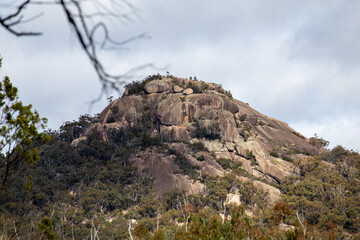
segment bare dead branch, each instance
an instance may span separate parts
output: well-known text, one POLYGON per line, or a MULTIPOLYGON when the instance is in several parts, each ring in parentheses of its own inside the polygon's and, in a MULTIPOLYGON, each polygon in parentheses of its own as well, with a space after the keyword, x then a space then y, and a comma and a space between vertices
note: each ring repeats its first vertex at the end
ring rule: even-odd
POLYGON ((16 12, 7 16, 7 17, 3 19, 5 21, 10 20, 10 19, 15 17, 18 16, 21 12, 26 6, 27 5, 30 3, 30 0, 27 0, 20 5, 18 7, 16 12))
POLYGON ((112 50, 116 49, 125 50, 128 44, 137 40, 150 38, 147 32, 127 38, 121 41, 116 40, 112 38, 106 20, 117 19, 115 20, 129 22, 133 21, 133 16, 139 17, 138 10, 133 4, 126 0, 109 0, 110 5, 108 5, 102 0, 53 0, 49 1, 43 0, 24 0, 16 9, 14 12, 3 18, 0 17, 0 24, 8 31, 17 36, 34 36, 41 35, 41 32, 23 31, 16 30, 17 26, 41 17, 43 13, 38 14, 32 17, 25 19, 24 15, 24 11, 27 6, 34 5, 58 5, 63 11, 70 28, 74 33, 78 42, 88 58, 101 84, 101 93, 99 97, 90 102, 91 105, 98 101, 107 93, 114 90, 120 93, 124 84, 130 80, 134 80, 135 73, 145 68, 154 68, 153 64, 144 64, 131 69, 127 72, 120 74, 111 74, 105 67, 98 54, 99 50, 112 50))
POLYGON ((15 26, 23 23, 23 17, 24 16, 20 15, 25 8, 26 6, 30 4, 31 0, 27 0, 18 6, 15 12, 5 17, 0 17, 0 24, 8 31, 13 34, 17 36, 37 36, 43 34, 39 32, 35 32, 19 31, 13 28, 15 26))

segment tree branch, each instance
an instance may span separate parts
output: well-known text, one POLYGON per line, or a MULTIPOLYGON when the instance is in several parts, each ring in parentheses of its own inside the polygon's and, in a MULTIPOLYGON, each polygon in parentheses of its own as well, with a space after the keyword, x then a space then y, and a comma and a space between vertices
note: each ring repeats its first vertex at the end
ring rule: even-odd
POLYGON ((55 5, 61 8, 64 12, 66 21, 74 32, 77 40, 88 58, 101 84, 101 91, 100 98, 97 98, 90 102, 91 105, 96 102, 102 97, 110 91, 114 90, 120 93, 123 85, 134 78, 134 73, 146 68, 154 68, 153 64, 146 64, 135 67, 121 74, 112 74, 105 67, 103 62, 98 55, 98 50, 120 49, 124 49, 127 44, 140 39, 148 39, 150 38, 147 32, 142 33, 128 38, 122 41, 116 41, 110 35, 107 22, 105 21, 107 17, 121 21, 131 22, 133 20, 132 16, 139 17, 135 6, 126 0, 109 1, 110 5, 105 4, 103 0, 54 0, 50 1, 40 0, 23 0, 13 13, 3 18, 0 17, 0 25, 15 36, 37 36, 43 34, 39 32, 27 31, 19 31, 15 27, 30 21, 42 16, 42 13, 24 20, 24 12, 27 6, 32 5, 55 5), (104 35, 98 35, 99 31, 104 35))
POLYGON ((18 6, 16 11, 12 14, 11 14, 4 18, 0 17, 0 24, 8 31, 17 36, 38 36, 42 34, 43 33, 38 32, 34 32, 18 31, 13 28, 15 26, 24 23, 22 14, 20 15, 27 5, 30 4, 31 0, 27 0, 18 6), (13 21, 11 20, 19 16, 19 18, 13 21))

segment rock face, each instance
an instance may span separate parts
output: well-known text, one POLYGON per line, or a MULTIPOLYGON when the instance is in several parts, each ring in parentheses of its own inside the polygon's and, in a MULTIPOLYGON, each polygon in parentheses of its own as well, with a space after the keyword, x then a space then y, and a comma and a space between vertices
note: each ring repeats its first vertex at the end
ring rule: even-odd
MULTIPOLYGON (((109 104, 99 115, 99 122, 90 127, 82 138, 75 140, 73 144, 75 148, 86 135, 95 132, 106 142, 108 138, 108 130, 133 127, 140 123, 143 116, 152 116, 156 127, 151 136, 161 138, 164 143, 184 154, 187 160, 197 167, 199 173, 222 176, 227 172, 217 161, 221 159, 228 159, 241 164, 243 169, 250 174, 268 181, 278 183, 292 171, 291 159, 318 153, 318 149, 311 145, 307 139, 292 129, 285 123, 262 114, 251 108, 248 104, 232 98, 231 94, 223 89, 217 84, 179 78, 164 78, 146 83, 142 93, 136 95, 124 96, 109 104), (200 145, 206 147, 194 153, 190 146, 200 145), (201 162, 196 158, 202 158, 201 162)), ((180 174, 179 166, 175 162, 175 155, 164 155, 154 148, 146 149, 131 157, 131 162, 139 169, 139 173, 155 179, 154 186, 159 194, 175 188, 180 188, 192 193, 197 193, 204 190, 204 185, 192 179, 188 175, 180 174)), ((256 182, 258 186, 271 192, 272 196, 278 196, 276 189, 264 186, 264 182, 256 182)))

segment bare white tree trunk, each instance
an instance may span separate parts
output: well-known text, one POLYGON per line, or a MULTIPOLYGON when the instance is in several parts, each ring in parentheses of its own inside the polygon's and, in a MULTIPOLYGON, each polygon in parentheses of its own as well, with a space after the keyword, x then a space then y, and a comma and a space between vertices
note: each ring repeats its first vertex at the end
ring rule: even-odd
POLYGON ((72 221, 72 239, 75 240, 74 237, 74 230, 73 225, 74 225, 72 221))
POLYGON ((159 231, 159 222, 161 215, 159 212, 159 211, 158 209, 157 218, 157 231, 159 231))
MULTIPOLYGON (((32 236, 31 237, 34 228, 34 224, 32 219, 31 222, 29 233, 28 238, 30 240, 31 240, 32 236)), ((1 237, 0 240, 2 239, 1 237)))
POLYGON ((224 200, 223 205, 223 216, 224 216, 222 220, 222 224, 224 224, 226 216, 226 205, 224 200))
POLYGON ((185 193, 183 197, 184 199, 184 211, 185 215, 184 213, 185 219, 185 232, 189 231, 188 230, 188 225, 189 219, 191 215, 191 213, 188 208, 189 201, 188 200, 187 194, 185 193))
POLYGON ((17 230, 16 225, 14 220, 13 222, 15 234, 17 239, 20 240, 20 239, 17 233, 17 230))
POLYGON ((7 234, 6 229, 6 220, 4 219, 3 227, 3 231, 1 236, 0 239, 1 240, 5 239, 4 238, 4 235, 7 234))
POLYGON ((129 219, 129 226, 128 230, 130 237, 131 240, 133 240, 133 238, 131 232, 131 219, 129 219))
POLYGON ((96 229, 96 226, 94 224, 93 218, 92 220, 91 235, 91 240, 95 240, 99 239, 98 234, 100 227, 100 223, 96 229))
POLYGON ((300 223, 302 228, 303 228, 304 235, 304 239, 306 239, 306 229, 301 220, 297 211, 296 214, 297 218, 300 223))

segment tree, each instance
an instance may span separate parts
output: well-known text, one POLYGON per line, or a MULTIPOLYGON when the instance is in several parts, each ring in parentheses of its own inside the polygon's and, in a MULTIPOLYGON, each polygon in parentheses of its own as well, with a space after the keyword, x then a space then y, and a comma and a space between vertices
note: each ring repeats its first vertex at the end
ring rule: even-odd
POLYGON ((90 61, 102 85, 102 94, 106 91, 112 89, 117 91, 121 91, 123 85, 132 78, 135 72, 144 68, 153 66, 150 64, 146 64, 135 67, 122 74, 111 74, 105 67, 101 59, 99 54, 101 50, 123 49, 127 45, 135 40, 149 38, 146 32, 120 41, 116 41, 111 38, 108 25, 116 22, 128 22, 132 21, 133 17, 138 15, 138 9, 127 0, 33 0, 22 0, 21 3, 15 3, 6 5, 2 4, 10 9, 8 13, 4 7, 0 13, 0 25, 6 30, 12 34, 19 37, 26 36, 37 36, 42 35, 42 32, 34 31, 25 31, 21 30, 26 23, 42 16, 43 12, 31 17, 28 9, 35 9, 49 7, 53 6, 61 9, 65 16, 64 21, 66 21, 71 29, 74 33, 80 46, 90 61))
MULTIPOLYGON (((33 164, 39 161, 38 151, 36 145, 42 144, 49 141, 49 136, 43 132, 38 132, 38 128, 44 128, 47 120, 40 117, 37 111, 33 111, 31 105, 23 105, 18 96, 18 89, 11 84, 9 77, 5 76, 0 83, 0 152, 1 156, 0 169, 0 193, 5 189, 7 184, 11 178, 19 169, 22 165, 22 163, 33 164)), ((1 59, 0 57, 0 69, 1 67, 1 59)))

